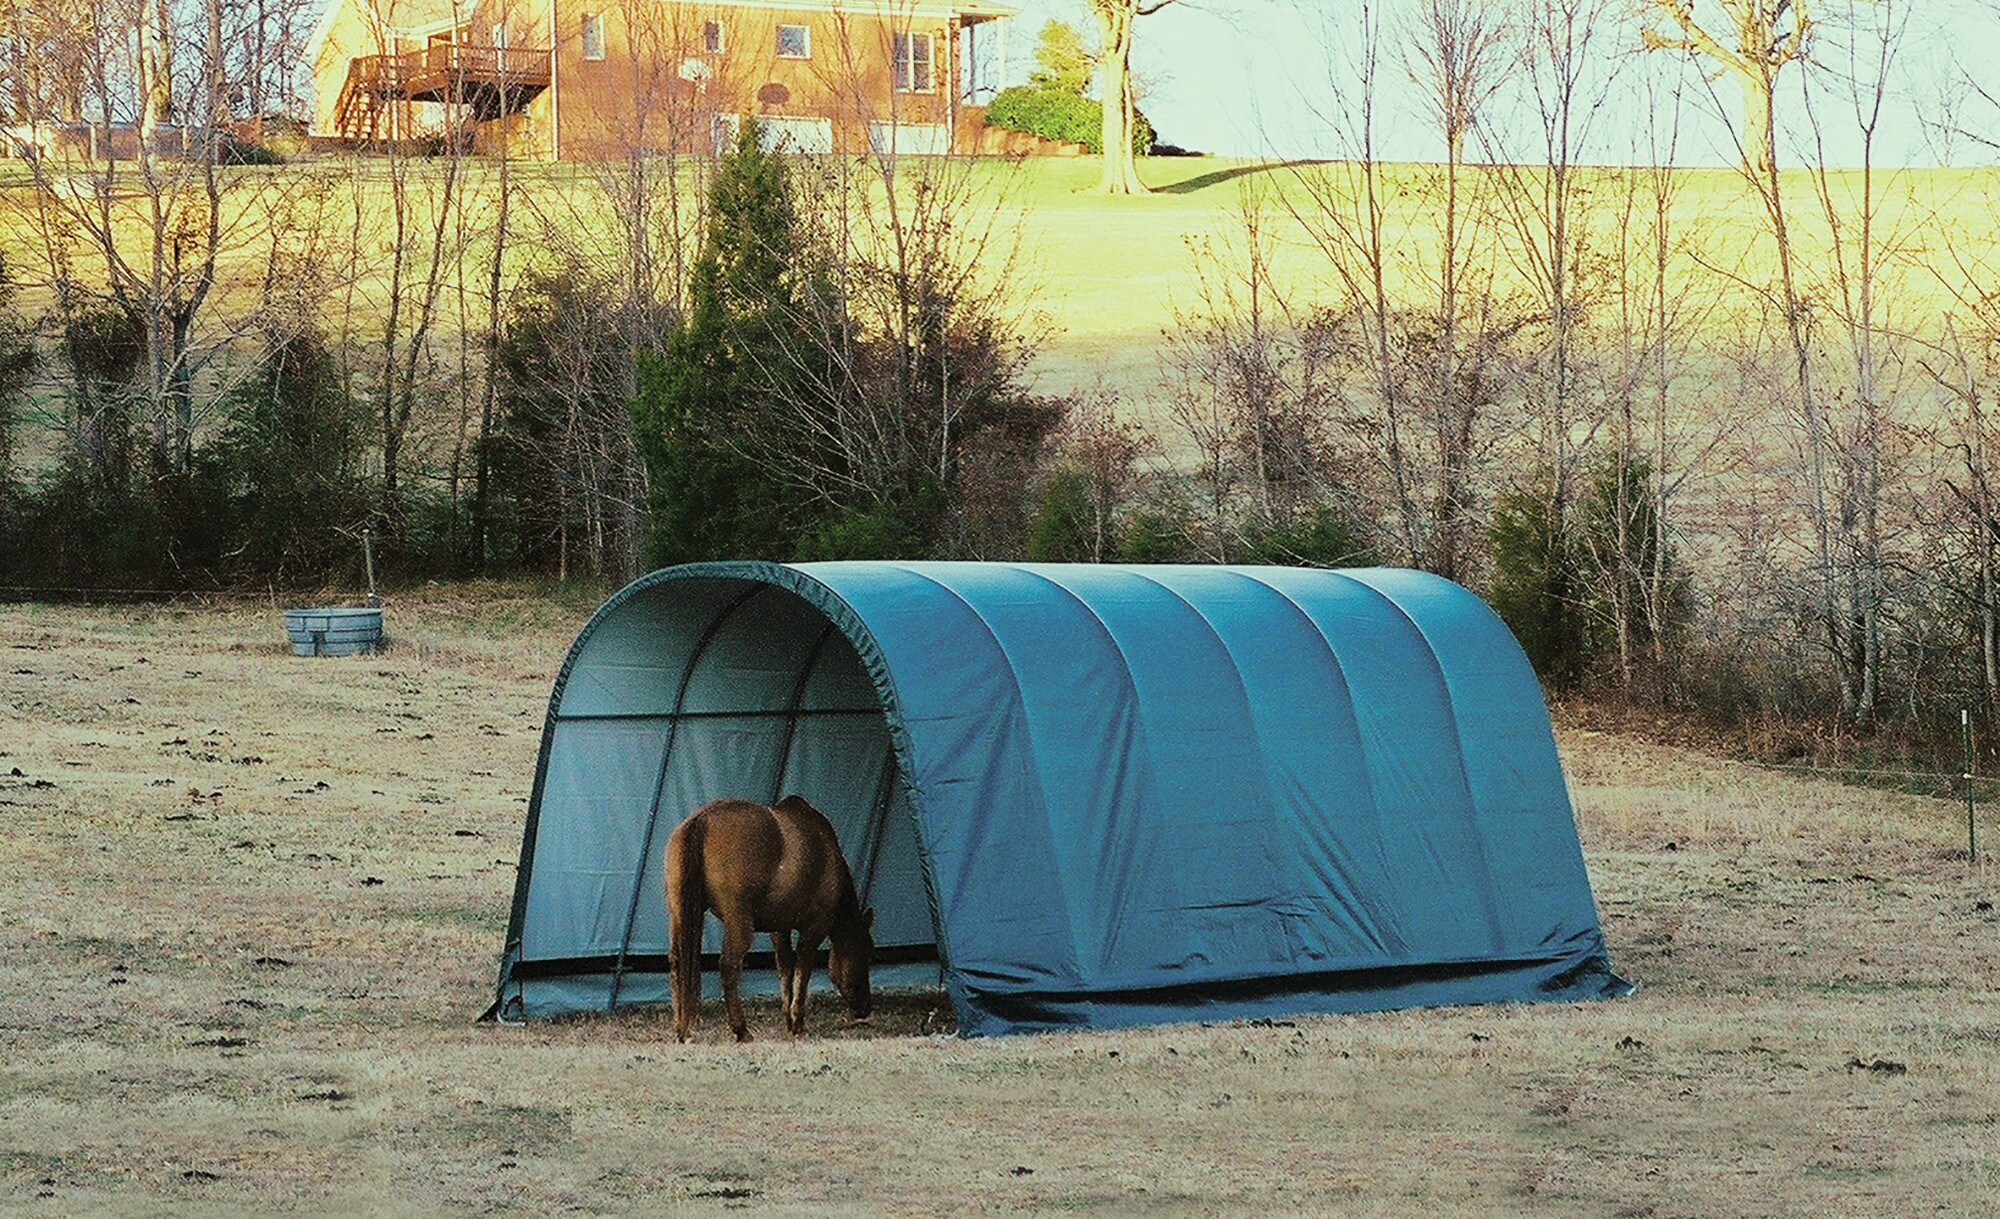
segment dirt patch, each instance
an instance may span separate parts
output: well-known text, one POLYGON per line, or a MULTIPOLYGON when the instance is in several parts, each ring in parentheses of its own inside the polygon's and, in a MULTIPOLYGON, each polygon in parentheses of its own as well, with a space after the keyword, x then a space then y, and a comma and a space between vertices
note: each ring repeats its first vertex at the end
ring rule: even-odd
POLYGON ((1041 1212, 1666 1215, 1979 1213, 2000 1188, 2000 884, 1962 859, 1962 806, 1790 776, 1572 726, 1561 742, 1615 965, 1642 988, 1618 1003, 1401 1012, 981 1041, 957 1041, 937 995, 887 994, 866 1023, 816 999, 808 1041, 786 1038, 770 1000, 751 1001, 754 1043, 730 1043, 718 1004, 687 1047, 657 1009, 504 1029, 471 1022, 490 999, 547 690, 570 640, 592 608, 498 587, 391 604, 389 653, 334 661, 291 658, 270 607, 0 608, 0 698, 18 710, 0 742, 0 1207, 22 1211, 179 1214, 243 1211, 841 1213, 1041 1212))

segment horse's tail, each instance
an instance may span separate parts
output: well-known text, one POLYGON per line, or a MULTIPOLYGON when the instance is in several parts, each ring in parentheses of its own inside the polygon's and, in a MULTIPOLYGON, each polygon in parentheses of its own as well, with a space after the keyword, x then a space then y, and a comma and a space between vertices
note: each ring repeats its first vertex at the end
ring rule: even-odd
POLYGON ((702 862, 706 823, 702 817, 691 818, 677 829, 669 838, 663 872, 666 905, 670 921, 672 998, 677 1036, 683 1040, 699 1021, 701 985, 700 979, 702 934, 708 905, 702 862))

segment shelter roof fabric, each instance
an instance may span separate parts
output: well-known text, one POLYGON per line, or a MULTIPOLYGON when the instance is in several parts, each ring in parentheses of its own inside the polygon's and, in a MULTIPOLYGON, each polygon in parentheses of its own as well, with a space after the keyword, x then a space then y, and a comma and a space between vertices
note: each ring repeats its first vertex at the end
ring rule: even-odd
POLYGON ((962 1033, 1622 993, 1609 965, 1540 688, 1517 643, 1478 597, 1443 579, 1412 571, 950 563, 705 564, 653 573, 612 599, 579 637, 552 699, 500 992, 527 1014, 601 1000, 583 980, 618 945, 617 974, 665 949, 634 940, 643 883, 672 825, 700 799, 729 794, 775 799, 774 781, 841 808, 842 841, 878 905, 902 893, 906 942, 934 942, 962 1033), (527 992, 550 959, 580 960, 562 991, 527 992), (691 746, 695 712, 737 720, 731 736, 691 746), (725 761, 675 763, 672 752, 718 750, 725 761), (548 827, 560 824, 567 844, 545 860, 548 827), (748 727, 784 711, 787 730, 748 727), (713 785, 681 790, 669 772, 713 785))

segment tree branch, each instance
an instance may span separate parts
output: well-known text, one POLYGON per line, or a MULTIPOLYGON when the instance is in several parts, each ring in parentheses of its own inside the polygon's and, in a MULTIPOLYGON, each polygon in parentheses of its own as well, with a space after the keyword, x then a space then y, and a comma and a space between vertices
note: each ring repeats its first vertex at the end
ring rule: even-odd
POLYGON ((1684 37, 1677 39, 1668 38, 1649 27, 1642 31, 1642 42, 1648 49, 1671 49, 1700 52, 1732 70, 1745 75, 1752 75, 1752 66, 1743 56, 1726 48, 1694 20, 1692 0, 1651 0, 1651 4, 1671 18, 1682 31, 1684 37))

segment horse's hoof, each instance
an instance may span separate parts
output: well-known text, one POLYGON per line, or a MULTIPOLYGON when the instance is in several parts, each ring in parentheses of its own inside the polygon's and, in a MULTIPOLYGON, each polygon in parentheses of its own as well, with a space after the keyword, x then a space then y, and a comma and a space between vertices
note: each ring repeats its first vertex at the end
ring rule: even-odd
POLYGON ((736 1040, 740 1043, 744 1043, 753 1040, 751 1033, 746 1029, 735 1030, 736 1040))

